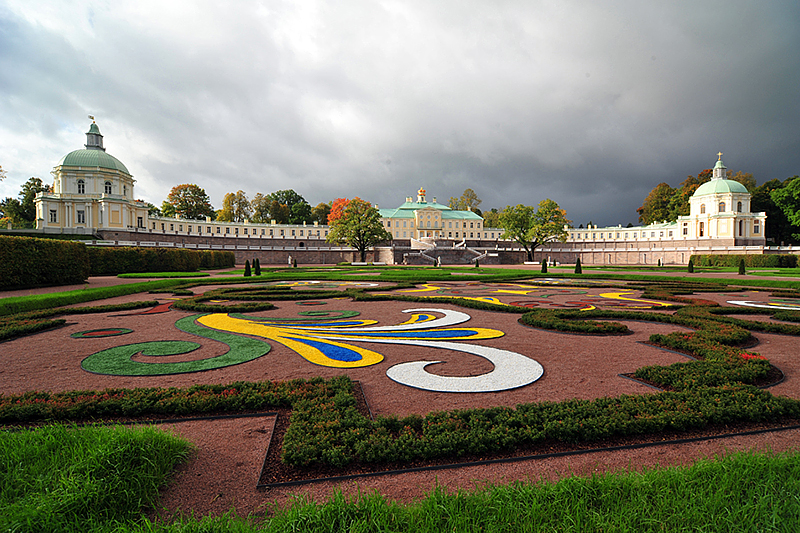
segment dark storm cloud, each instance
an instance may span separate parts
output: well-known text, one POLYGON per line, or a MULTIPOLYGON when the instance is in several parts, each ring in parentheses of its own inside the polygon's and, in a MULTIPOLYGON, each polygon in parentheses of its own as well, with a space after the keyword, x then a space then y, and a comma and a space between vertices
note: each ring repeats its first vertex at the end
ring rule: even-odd
POLYGON ((9 1, 0 11, 0 128, 1 164, 10 174, 0 193, 13 196, 29 175, 45 176, 62 155, 83 145, 88 113, 96 114, 109 152, 124 161, 137 179, 137 195, 159 205, 173 185, 190 182, 204 187, 218 208, 225 193, 242 189, 250 196, 292 187, 312 203, 357 195, 386 207, 397 205, 422 186, 442 202, 473 187, 488 208, 553 198, 576 223, 627 224, 648 192, 662 180, 675 186, 687 176, 712 166, 720 149, 729 168, 753 173, 759 182, 800 173, 800 109, 799 8, 795 2, 675 2, 656 5, 624 1, 591 4, 584 2, 244 2, 229 6, 189 3, 37 3, 9 1))

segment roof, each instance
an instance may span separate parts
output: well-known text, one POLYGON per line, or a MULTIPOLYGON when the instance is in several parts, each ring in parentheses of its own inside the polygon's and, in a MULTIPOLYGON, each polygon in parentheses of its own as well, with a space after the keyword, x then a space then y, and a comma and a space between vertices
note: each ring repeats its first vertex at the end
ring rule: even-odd
POLYGON ((454 210, 448 206, 434 202, 430 203, 426 202, 412 202, 408 201, 396 208, 384 209, 379 209, 381 218, 404 219, 402 218, 411 219, 415 218, 415 212, 424 209, 434 209, 440 211, 442 219, 467 219, 482 220, 481 216, 471 211, 454 210))
POLYGON ((746 187, 740 183, 736 181, 724 179, 712 179, 712 180, 703 184, 696 190, 692 196, 696 197, 704 195, 724 193, 748 193, 746 187))
POLYGON ((57 166, 97 167, 120 171, 130 175, 130 173, 123 163, 103 150, 91 149, 80 149, 69 153, 63 157, 57 166))

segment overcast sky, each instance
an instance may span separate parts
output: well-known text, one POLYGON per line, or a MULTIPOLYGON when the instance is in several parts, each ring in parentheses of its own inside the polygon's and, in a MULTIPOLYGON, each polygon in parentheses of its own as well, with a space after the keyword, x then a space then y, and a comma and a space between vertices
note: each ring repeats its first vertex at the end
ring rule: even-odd
POLYGON ((193 182, 206 190, 217 209, 225 193, 242 190, 249 196, 292 188, 312 204, 355 195, 384 207, 396 207, 423 186, 442 203, 472 187, 483 201, 481 209, 556 200, 575 223, 624 224, 637 221, 636 208, 659 181, 676 187, 686 176, 714 166, 718 150, 729 169, 753 173, 759 183, 800 173, 800 4, 797 0, 644 2, 640 0, 402 1, 373 0, 228 2, 115 0, 97 1, 0 0, 0 165, 9 175, 0 186, 0 197, 14 196, 31 175, 52 183, 51 170, 66 153, 83 147, 90 114, 95 115, 108 152, 122 161, 136 178, 135 196, 159 206, 174 185, 193 182))

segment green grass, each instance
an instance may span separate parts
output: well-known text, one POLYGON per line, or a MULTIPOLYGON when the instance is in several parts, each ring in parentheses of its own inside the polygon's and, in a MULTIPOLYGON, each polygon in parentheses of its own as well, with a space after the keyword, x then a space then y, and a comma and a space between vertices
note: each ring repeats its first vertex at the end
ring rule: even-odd
POLYGON ((389 501, 375 492, 349 497, 337 493, 323 504, 300 498, 293 504, 264 519, 254 516, 248 520, 230 515, 216 518, 186 519, 158 526, 148 522, 145 531, 161 531, 173 533, 226 532, 282 532, 381 531, 406 532, 475 531, 539 532, 562 531, 668 532, 690 531, 721 532, 760 531, 795 531, 800 523, 800 454, 774 454, 738 453, 715 460, 700 460, 692 466, 579 477, 569 477, 557 482, 517 483, 474 490, 452 492, 439 487, 417 502, 405 505, 389 501))
POLYGON ((0 316, 24 312, 50 308, 132 294, 170 287, 175 287, 185 282, 179 279, 165 279, 161 280, 104 287, 79 289, 70 291, 24 296, 9 297, 0 299, 0 316))
POLYGON ((144 510, 153 507, 157 500, 158 490, 167 480, 176 464, 187 459, 191 449, 190 444, 158 429, 92 426, 79 429, 75 426, 55 425, 32 430, 0 432, 0 531, 39 532, 86 531, 107 531, 115 524, 131 526, 142 523, 144 510))
POLYGON ((211 274, 202 272, 154 272, 152 273, 130 273, 120 274, 116 277, 123 278, 186 278, 207 277, 211 274))

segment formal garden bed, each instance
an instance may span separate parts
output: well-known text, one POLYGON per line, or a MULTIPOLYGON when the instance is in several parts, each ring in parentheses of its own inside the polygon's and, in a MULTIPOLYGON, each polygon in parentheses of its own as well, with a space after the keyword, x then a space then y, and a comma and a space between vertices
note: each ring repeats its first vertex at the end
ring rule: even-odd
MULTIPOLYGON (((800 332, 796 310, 721 306, 702 295, 742 290, 713 283, 669 284, 624 280, 585 284, 569 282, 557 290, 528 277, 524 280, 489 279, 482 295, 474 281, 449 281, 450 286, 422 285, 406 273, 405 279, 372 287, 311 289, 259 284, 242 288, 242 279, 182 281, 149 296, 141 292, 132 302, 9 313, 0 320, 0 333, 10 340, 28 334, 34 348, 42 330, 65 327, 64 334, 51 329, 52 343, 66 335, 96 347, 145 333, 146 324, 186 322, 185 335, 198 335, 191 327, 208 329, 207 318, 226 313, 232 319, 284 332, 262 340, 250 333, 226 333, 211 340, 228 344, 230 352, 256 349, 234 346, 233 336, 275 350, 276 380, 243 379, 257 359, 200 373, 184 370, 195 355, 176 351, 149 355, 179 366, 180 373, 102 378, 110 371, 101 367, 96 378, 82 378, 86 383, 119 382, 122 388, 75 391, 65 382, 62 392, 33 391, 0 395, 0 421, 8 427, 53 421, 146 420, 243 413, 277 414, 267 457, 251 487, 388 471, 517 460, 521 458, 618 447, 638 447, 684 439, 712 437, 796 426, 800 413, 797 400, 762 390, 783 375, 755 350, 753 331, 794 337, 800 332), (510 331, 517 320, 560 346, 572 346, 571 333, 588 340, 605 336, 610 341, 648 322, 656 332, 621 349, 636 360, 636 343, 643 341, 697 359, 630 368, 632 376, 666 391, 618 395, 606 391, 580 398, 529 402, 520 401, 538 381, 507 392, 475 391, 479 398, 493 398, 491 407, 446 408, 479 402, 445 400, 451 393, 417 391, 387 380, 383 372, 297 365, 299 381, 285 379, 292 371, 280 339, 321 322, 352 321, 351 328, 377 328, 348 310, 374 306, 386 314, 401 311, 412 304, 418 306, 410 325, 471 313, 478 328, 464 321, 425 330, 431 339, 442 339, 442 332, 460 328, 476 338, 492 339, 505 332, 504 349, 522 350, 526 342, 512 340, 525 329, 510 331), (397 390, 408 390, 404 403, 422 402, 410 414, 393 416, 391 397, 397 390), (353 392, 354 379, 366 378, 363 397, 353 392), (84 327, 90 314, 102 319, 97 327, 84 327), (761 321, 759 317, 780 317, 781 323, 761 321), (285 315, 293 306, 298 310, 294 318, 285 315), (335 377, 343 369, 355 377, 335 377), (374 420, 367 407, 377 404, 374 420), (142 315, 160 306, 159 314, 142 315)), ((438 377, 464 372, 477 378, 492 368, 450 359, 438 377)), ((161 325, 149 331, 155 345, 170 334, 161 325)), ((554 378, 549 372, 556 359, 546 359, 543 383, 554 378)), ((793 298, 794 292, 784 288, 774 298, 793 298)), ((382 350, 388 359, 400 354, 395 347, 382 350)), ((770 292, 747 296, 770 300, 770 292)), ((420 346, 445 340, 418 340, 420 346)), ((141 367, 140 355, 129 360, 141 367)))

